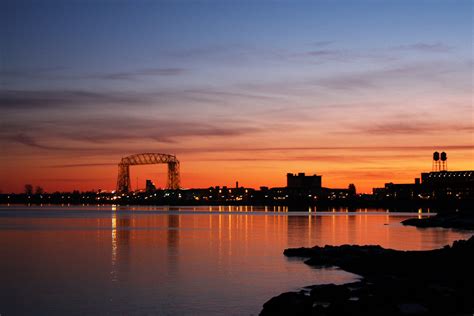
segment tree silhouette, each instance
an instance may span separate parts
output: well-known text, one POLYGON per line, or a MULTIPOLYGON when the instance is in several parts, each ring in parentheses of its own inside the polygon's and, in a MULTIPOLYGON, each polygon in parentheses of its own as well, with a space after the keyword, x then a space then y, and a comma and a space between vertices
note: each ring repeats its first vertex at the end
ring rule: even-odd
POLYGON ((24 189, 24 193, 28 195, 32 195, 33 193, 33 186, 30 184, 25 184, 24 189))
POLYGON ((44 189, 40 186, 36 186, 35 190, 35 194, 38 195, 40 195, 44 193, 44 189))

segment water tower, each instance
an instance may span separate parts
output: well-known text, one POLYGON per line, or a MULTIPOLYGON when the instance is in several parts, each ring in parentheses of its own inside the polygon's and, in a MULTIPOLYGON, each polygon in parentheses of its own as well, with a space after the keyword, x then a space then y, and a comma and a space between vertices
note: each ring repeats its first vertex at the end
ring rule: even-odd
POLYGON ((442 151, 440 159, 441 161, 441 170, 439 171, 447 171, 447 155, 444 151, 443 153, 442 151))
POLYGON ((440 171, 440 156, 439 152, 435 151, 433 154, 432 169, 433 172, 440 171))
POLYGON ((432 170, 434 172, 447 171, 447 155, 444 151, 440 153, 436 151, 436 152, 433 153, 432 170))

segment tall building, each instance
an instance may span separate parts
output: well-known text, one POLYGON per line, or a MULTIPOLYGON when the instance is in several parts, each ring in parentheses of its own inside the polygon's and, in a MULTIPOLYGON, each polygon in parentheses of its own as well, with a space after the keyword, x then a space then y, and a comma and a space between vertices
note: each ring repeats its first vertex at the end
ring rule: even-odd
POLYGON ((317 175, 315 174, 311 176, 304 175, 306 174, 304 173, 300 173, 296 174, 288 173, 287 176, 287 188, 296 189, 321 189, 322 185, 322 176, 317 175))

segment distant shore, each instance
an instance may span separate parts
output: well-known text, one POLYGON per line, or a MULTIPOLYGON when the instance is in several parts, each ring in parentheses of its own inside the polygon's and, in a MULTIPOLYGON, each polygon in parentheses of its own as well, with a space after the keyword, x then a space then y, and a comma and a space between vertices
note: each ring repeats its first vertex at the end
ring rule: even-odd
POLYGON ((304 211, 311 207, 329 208, 336 207, 345 207, 350 211, 359 208, 382 208, 392 211, 405 211, 431 210, 428 212, 435 213, 441 211, 469 210, 474 203, 472 199, 447 198, 443 199, 395 199, 391 198, 381 199, 369 194, 364 194, 348 196, 344 195, 333 197, 324 196, 316 197, 309 195, 288 195, 283 197, 279 196, 265 195, 264 191, 257 191, 253 189, 239 188, 240 193, 230 190, 236 190, 227 188, 227 193, 220 193, 216 188, 211 189, 173 190, 160 190, 153 193, 142 192, 118 195, 111 192, 81 192, 77 191, 34 194, 27 194, 23 193, 11 194, 0 193, 0 204, 49 205, 122 205, 126 206, 135 205, 158 206, 216 206, 220 205, 231 206, 285 206, 290 211, 304 211))

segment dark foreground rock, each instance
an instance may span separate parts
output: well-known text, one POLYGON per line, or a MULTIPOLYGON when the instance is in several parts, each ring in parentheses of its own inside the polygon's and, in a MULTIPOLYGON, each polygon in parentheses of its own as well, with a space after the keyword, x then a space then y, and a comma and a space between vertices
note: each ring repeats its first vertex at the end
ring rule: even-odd
POLYGON ((474 229, 474 212, 470 211, 458 211, 460 212, 444 213, 439 213, 435 216, 421 219, 413 218, 402 221, 402 224, 414 226, 419 227, 441 227, 446 228, 469 229, 474 229))
POLYGON ((309 292, 285 293, 273 298, 264 304, 261 315, 472 315, 474 311, 474 236, 466 241, 457 241, 451 246, 429 251, 398 251, 375 246, 354 246, 346 245, 337 247, 333 246, 291 249, 285 250, 284 254, 289 257, 301 257, 308 258, 305 263, 314 266, 336 266, 364 277, 362 281, 341 285, 322 285, 308 287, 309 292))

